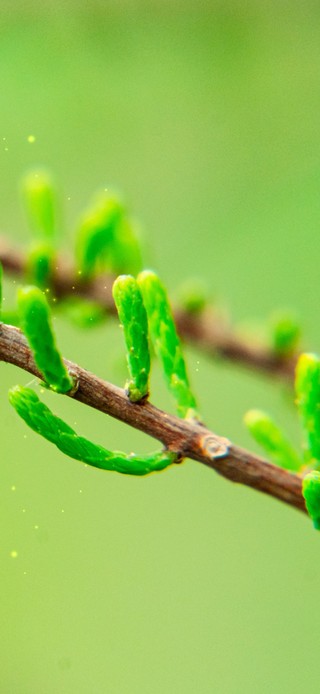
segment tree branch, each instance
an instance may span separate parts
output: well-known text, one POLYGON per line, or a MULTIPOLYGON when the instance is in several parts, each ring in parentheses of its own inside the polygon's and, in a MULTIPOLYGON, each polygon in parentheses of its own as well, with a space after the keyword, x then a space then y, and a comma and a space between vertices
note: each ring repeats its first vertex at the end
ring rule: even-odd
MULTIPOLYGON (((232 481, 243 484, 270 495, 302 511, 306 510, 301 491, 301 478, 273 465, 262 459, 232 444, 226 439, 215 434, 202 425, 177 418, 162 411, 148 402, 134 404, 129 401, 125 391, 103 380, 68 360, 64 360, 68 369, 78 380, 77 392, 68 395, 79 401, 111 416, 157 439, 168 449, 180 453, 182 457, 187 457, 200 462, 214 469, 221 475, 232 481)), ((25 338, 19 329, 0 323, 0 360, 13 364, 36 376, 41 378, 25 338)))
MULTIPOLYGON (((184 310, 178 309, 173 311, 178 331, 182 339, 191 343, 199 349, 212 356, 220 356, 229 361, 288 380, 292 380, 298 355, 294 355, 290 358, 277 355, 271 350, 258 346, 253 346, 247 341, 237 336, 217 319, 209 308, 199 315, 194 315, 184 310)), ((53 294, 58 300, 68 296, 79 296, 97 302, 110 314, 116 313, 111 290, 114 277, 110 275, 100 276, 90 281, 84 281, 66 261, 59 258, 54 271, 51 284, 53 294)), ((0 238, 0 260, 8 273, 20 276, 24 275, 26 271, 26 254, 11 246, 4 238, 0 238)))

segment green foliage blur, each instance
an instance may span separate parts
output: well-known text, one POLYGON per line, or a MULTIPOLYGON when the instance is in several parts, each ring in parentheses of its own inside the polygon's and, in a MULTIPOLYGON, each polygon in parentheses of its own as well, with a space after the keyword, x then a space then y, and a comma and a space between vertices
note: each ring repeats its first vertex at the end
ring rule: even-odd
MULTIPOLYGON (((126 0, 2 1, 1 6, 0 227, 13 241, 26 244, 31 238, 19 199, 19 182, 26 171, 40 166, 53 170, 61 205, 57 231, 65 252, 96 189, 109 186, 122 192, 133 215, 140 220, 151 267, 156 268, 173 296, 185 280, 200 277, 239 325, 252 318, 263 322, 273 310, 291 309, 303 318, 303 339, 308 350, 320 351, 319 295, 320 149, 320 6, 313 0, 284 2, 273 0, 126 0)), ((193 461, 146 479, 125 478, 69 460, 19 422, 7 400, 7 390, 15 384, 30 385, 30 376, 8 365, 2 365, 1 548, 1 694, 179 694, 318 693, 317 573, 320 568, 319 533, 313 532, 307 516, 249 489, 237 487, 193 461)), ((191 380, 206 424, 237 443, 257 451, 242 423, 244 413, 255 406, 271 413, 296 445, 299 437, 291 392, 275 381, 205 357, 188 347, 186 352, 191 380)), ((123 385, 127 376, 121 332, 113 320, 86 331, 68 323, 61 311, 56 314, 55 325, 62 354, 110 381, 123 385)), ((108 448, 147 453, 155 445, 147 437, 63 397, 46 391, 40 397, 81 434, 108 448)), ((172 411, 158 365, 152 371, 151 398, 154 404, 172 411)), ((5 281, 4 310, 12 308, 17 284, 5 281)))

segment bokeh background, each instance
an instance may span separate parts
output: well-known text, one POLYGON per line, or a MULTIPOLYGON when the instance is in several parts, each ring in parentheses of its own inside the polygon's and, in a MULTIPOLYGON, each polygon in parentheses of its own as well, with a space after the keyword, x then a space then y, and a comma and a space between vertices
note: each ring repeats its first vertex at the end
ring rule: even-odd
MULTIPOLYGON (((320 151, 320 10, 317 1, 275 0, 170 0, 2 1, 0 23, 0 120, 1 230, 18 242, 27 242, 28 232, 18 194, 19 178, 28 167, 42 164, 53 170, 60 188, 65 247, 73 234, 77 218, 97 187, 110 182, 123 191, 132 210, 142 222, 152 261, 173 293, 186 276, 201 276, 237 323, 254 318, 263 321, 275 306, 292 306, 302 317, 306 347, 320 349, 319 297, 320 151)), ((1 368, 2 408, 0 509, 1 519, 1 694, 129 694, 294 693, 319 691, 319 538, 303 515, 249 489, 234 486, 194 461, 146 479, 127 478, 88 468, 68 459, 23 426, 7 403, 7 389, 16 383, 28 384, 31 377, 5 364, 1 368)), ((209 427, 256 451, 242 424, 243 412, 256 405, 270 410, 298 442, 299 434, 290 394, 272 380, 223 363, 214 363, 190 348, 187 352, 190 374, 209 427)), ((56 325, 64 355, 121 386, 125 375, 120 332, 114 322, 84 333, 59 316, 56 325)), ((67 399, 47 394, 47 402, 80 432, 108 447, 148 452, 155 445, 143 435, 67 399)), ((155 366, 152 399, 158 406, 172 408, 155 366)), ((13 284, 6 284, 7 302, 13 295, 13 284)))

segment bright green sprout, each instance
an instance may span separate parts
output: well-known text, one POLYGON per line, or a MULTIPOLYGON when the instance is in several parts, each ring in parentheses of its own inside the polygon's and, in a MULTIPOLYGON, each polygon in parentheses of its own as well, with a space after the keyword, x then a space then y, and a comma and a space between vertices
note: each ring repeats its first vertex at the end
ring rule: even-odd
POLYGON ((296 393, 296 401, 302 422, 303 430, 305 438, 305 454, 306 464, 311 464, 317 468, 320 466, 320 360, 317 355, 305 353, 301 355, 298 361, 296 369, 295 387, 296 393))
POLYGON ((316 529, 320 529, 320 382, 320 358, 314 354, 302 354, 299 359, 296 368, 295 388, 296 394, 296 402, 301 418, 304 437, 304 461, 300 461, 298 456, 283 434, 269 417, 263 413, 255 410, 246 414, 245 421, 252 435, 267 452, 275 463, 290 470, 299 471, 303 467, 303 463, 313 470, 306 474, 303 481, 303 493, 306 503, 306 507, 316 529))
POLYGON ((28 281, 32 282, 43 290, 50 286, 50 281, 52 274, 55 257, 54 249, 50 243, 44 242, 40 242, 35 245, 33 245, 29 251, 27 261, 27 273, 28 281))
POLYGON ((52 240, 54 238, 56 229, 56 195, 52 178, 48 171, 42 170, 29 172, 22 181, 23 194, 25 202, 30 225, 32 230, 42 239, 52 240))
POLYGON ((113 296, 119 316, 120 322, 124 330, 124 335, 127 351, 127 360, 130 377, 129 381, 126 385, 130 400, 136 402, 147 396, 149 391, 150 358, 148 340, 148 320, 146 311, 137 281, 132 276, 122 275, 117 278, 113 285, 113 296))
POLYGON ((302 484, 302 493, 305 500, 306 506, 308 513, 312 520, 315 529, 320 530, 320 472, 316 471, 310 471, 304 478, 302 484))
POLYGON ((85 278, 91 277, 98 271, 103 270, 110 259, 111 248, 114 242, 117 228, 124 215, 124 205, 118 195, 107 190, 101 190, 95 197, 91 206, 84 215, 80 224, 77 235, 76 244, 76 252, 79 270, 85 278))
POLYGON ((20 386, 16 386, 9 391, 9 400, 16 411, 31 429, 53 443, 65 454, 73 458, 95 467, 106 470, 115 471, 125 474, 141 476, 164 469, 177 461, 177 455, 168 451, 159 451, 145 457, 132 454, 128 455, 117 451, 113 452, 91 442, 83 437, 77 435, 75 431, 62 420, 54 415, 47 406, 43 404, 31 389, 20 386))
POLYGON ((55 339, 51 323, 50 309, 46 299, 40 288, 29 286, 20 289, 18 292, 18 308, 22 330, 26 336, 33 353, 36 364, 43 376, 46 383, 55 391, 64 393, 70 390, 74 387, 74 383, 65 366, 55 343, 55 339))
POLYGON ((294 353, 294 352, 297 347, 301 334, 301 327, 299 324, 295 315, 289 312, 279 311, 273 313, 270 319, 271 337, 271 344, 272 348, 277 355, 285 357, 289 356, 294 353))
POLYGON ((302 462, 298 455, 279 427, 275 423, 266 413, 258 410, 251 410, 245 414, 244 421, 252 436, 271 458, 276 465, 289 470, 297 471, 301 468, 302 462))
POLYGON ((200 419, 196 406, 196 402, 190 387, 180 341, 176 329, 171 309, 165 289, 157 275, 150 271, 144 271, 138 277, 138 284, 142 294, 148 317, 149 331, 157 356, 160 358, 169 388, 176 401, 179 416, 185 418, 200 419))

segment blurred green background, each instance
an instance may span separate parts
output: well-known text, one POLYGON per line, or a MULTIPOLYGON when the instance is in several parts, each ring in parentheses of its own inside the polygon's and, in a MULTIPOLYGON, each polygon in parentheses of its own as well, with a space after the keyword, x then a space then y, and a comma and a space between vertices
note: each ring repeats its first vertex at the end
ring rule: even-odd
MULTIPOLYGON (((0 23, 0 77, 2 89, 0 121, 1 230, 17 241, 27 241, 27 228, 19 202, 18 181, 27 168, 41 163, 54 171, 61 190, 66 243, 93 190, 107 182, 122 188, 133 211, 142 221, 153 261, 172 293, 185 277, 200 275, 231 310, 236 321, 264 317, 276 306, 292 306, 303 316, 306 346, 315 350, 320 346, 319 302, 320 144, 320 12, 319 3, 273 0, 202 0, 41 2, 2 0, 0 23)), ((183 694, 319 692, 318 659, 320 637, 316 589, 320 557, 319 536, 303 515, 247 488, 236 487, 194 461, 146 479, 127 478, 90 469, 68 459, 23 426, 7 403, 6 390, 15 383, 29 384, 31 377, 6 364, 1 367, 2 392, 1 493, 1 694, 183 694)), ((188 348, 189 370, 209 427, 256 451, 241 423, 244 412, 255 405, 270 410, 298 441, 297 420, 286 393, 275 383, 234 366, 214 363, 188 348)), ((120 385, 125 377, 120 331, 112 322, 85 334, 58 318, 57 329, 64 355, 120 385)), ((67 399, 47 394, 47 402, 77 430, 108 447, 147 452, 155 446, 146 437, 67 399)), ((171 408, 156 366, 152 400, 160 406, 171 408)))

